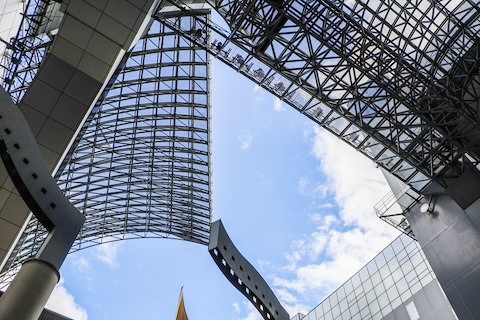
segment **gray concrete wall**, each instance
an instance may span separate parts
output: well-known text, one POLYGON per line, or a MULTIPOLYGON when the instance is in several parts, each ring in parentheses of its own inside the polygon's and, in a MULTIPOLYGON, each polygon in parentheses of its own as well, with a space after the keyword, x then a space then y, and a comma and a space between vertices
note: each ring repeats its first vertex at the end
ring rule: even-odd
POLYGON ((412 211, 407 217, 410 224, 425 254, 456 313, 461 320, 480 319, 480 232, 478 225, 480 218, 480 200, 478 199, 464 210, 448 195, 441 195, 433 197, 431 214, 412 211))

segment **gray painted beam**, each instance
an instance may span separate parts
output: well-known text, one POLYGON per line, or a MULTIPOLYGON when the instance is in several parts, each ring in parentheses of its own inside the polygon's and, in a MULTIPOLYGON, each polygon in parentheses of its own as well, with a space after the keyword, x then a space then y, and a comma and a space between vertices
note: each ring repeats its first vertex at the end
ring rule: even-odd
POLYGON ((209 252, 219 268, 225 276, 243 295, 249 299, 265 320, 286 320, 290 319, 289 315, 280 303, 270 287, 259 273, 241 253, 237 249, 226 232, 226 231, 220 219, 211 224, 209 247, 209 252))

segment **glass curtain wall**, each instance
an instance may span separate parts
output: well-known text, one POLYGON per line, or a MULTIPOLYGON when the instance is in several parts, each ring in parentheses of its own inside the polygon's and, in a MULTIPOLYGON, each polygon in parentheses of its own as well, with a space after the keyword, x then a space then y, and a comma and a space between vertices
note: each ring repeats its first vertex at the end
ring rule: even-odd
MULTIPOLYGON (((208 241, 211 217, 210 118, 210 58, 208 53, 160 22, 153 21, 148 33, 138 42, 117 72, 115 80, 111 82, 81 131, 56 177, 62 189, 76 207, 87 216, 86 222, 73 247, 73 251, 116 240, 151 237, 180 239, 206 245, 208 241)), ((14 252, 3 271, 3 282, 8 283, 19 265, 27 259, 34 256, 47 234, 39 222, 34 217, 28 225, 14 252)), ((173 17, 184 28, 195 30, 195 19, 191 16, 173 17)), ((210 15, 209 10, 202 10, 195 13, 205 17, 210 15)))

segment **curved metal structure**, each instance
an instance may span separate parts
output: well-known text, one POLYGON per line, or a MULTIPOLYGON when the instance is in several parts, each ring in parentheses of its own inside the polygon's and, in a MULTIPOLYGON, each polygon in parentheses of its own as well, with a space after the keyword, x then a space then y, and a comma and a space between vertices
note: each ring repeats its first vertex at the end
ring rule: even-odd
POLYGON ((226 278, 252 303, 265 320, 286 320, 290 319, 289 315, 280 303, 274 293, 260 274, 238 250, 228 235, 220 219, 212 223, 208 249, 213 259, 226 278))
MULTIPOLYGON (((89 218, 73 248, 79 249, 109 240, 137 237, 170 237, 204 244, 208 241, 211 207, 210 200, 210 85, 209 80, 210 64, 207 52, 193 47, 191 43, 163 24, 157 22, 152 24, 147 34, 137 43, 125 65, 100 106, 99 110, 81 137, 69 158, 63 174, 57 174, 59 184, 71 201, 89 218)), ((182 25, 192 25, 193 18, 186 17, 181 20, 182 25)), ((208 10, 196 14, 209 15, 208 10)))
POLYGON ((50 174, 43 160, 34 136, 19 109, 11 100, 9 95, 2 89, 0 89, 0 155, 18 192, 35 216, 47 230, 46 234, 48 237, 36 254, 37 258, 50 264, 58 270, 63 262, 84 222, 85 218, 71 203, 62 192, 56 182, 50 174))
POLYGON ((19 103, 36 75, 42 61, 45 56, 47 50, 53 42, 54 35, 58 32, 58 28, 62 18, 63 14, 59 11, 60 3, 54 1, 30 0, 25 5, 25 11, 23 12, 21 22, 16 36, 9 41, 0 59, 3 68, 0 72, 0 81, 15 103, 19 103))
MULTIPOLYGON (((480 95, 480 2, 471 0, 447 1, 393 0, 388 1, 286 0, 225 0, 187 1, 163 0, 153 16, 159 22, 123 62, 126 68, 116 70, 117 82, 111 80, 108 67, 114 65, 96 46, 65 32, 58 35, 41 70, 58 70, 58 57, 63 68, 81 67, 96 90, 106 86, 101 102, 96 104, 67 158, 56 177, 77 207, 87 215, 87 221, 74 250, 107 241, 146 236, 172 237, 205 244, 209 235, 210 207, 208 52, 281 99, 367 156, 396 178, 402 186, 378 208, 378 215, 407 234, 413 235, 405 215, 417 208, 420 199, 447 194, 456 205, 455 210, 464 210, 480 197, 479 175, 480 155, 479 99, 480 95), (197 11, 206 3, 218 11, 230 29, 224 30, 211 21, 207 11, 197 11), (393 200, 406 196, 402 213, 388 214, 386 209, 393 200), (473 191, 467 196, 461 194, 460 185, 472 186, 473 191), (78 55, 65 55, 70 50, 78 55)), ((39 1, 37 6, 24 20, 28 37, 19 36, 11 45, 11 62, 3 81, 18 102, 33 77, 49 39, 47 30, 54 30, 57 19, 55 2, 39 1)), ((46 233, 39 224, 31 221, 8 265, 15 266, 14 255, 21 261, 36 251, 46 233)), ((75 13, 93 6, 80 2, 68 6, 62 24, 76 27, 75 13)), ((112 50, 118 55, 129 46, 127 39, 116 38, 129 30, 112 35, 112 50)), ((34 82, 25 96, 38 89, 43 78, 34 82)), ((90 32, 92 23, 85 18, 82 27, 90 32)), ((77 119, 68 129, 70 134, 81 122, 77 119)), ((138 26, 124 15, 124 25, 138 26)), ((111 16, 118 13, 110 1, 111 16)), ((64 152, 60 144, 55 146, 56 153, 64 152)), ((137 33, 132 31, 127 38, 132 41, 137 33)), ((104 34, 113 28, 103 28, 104 34)))
MULTIPOLYGON (((352 2, 348 1, 307 1, 303 0, 267 1, 207 1, 221 14, 231 29, 225 30, 210 21, 202 20, 203 30, 211 34, 211 42, 200 41, 159 13, 155 17, 165 22, 233 68, 281 99, 371 159, 410 187, 413 193, 422 194, 446 190, 449 179, 459 177, 467 166, 476 166, 480 159, 477 153, 480 136, 478 125, 478 59, 478 32, 480 28, 479 4, 471 1, 426 2, 413 0, 352 2)), ((402 213, 394 216, 384 217, 386 221, 404 231, 400 224, 405 220, 402 213)), ((174 6, 188 14, 189 6, 175 0, 164 0, 169 5, 174 6)))
MULTIPOLYGON (((127 239, 151 237, 181 239, 205 245, 208 243, 211 218, 210 118, 210 65, 208 53, 202 49, 193 47, 190 41, 177 34, 163 23, 154 22, 147 33, 130 52, 116 79, 93 112, 65 161, 64 170, 55 175, 60 187, 76 208, 85 215, 86 221, 71 249, 75 251, 106 242, 127 239)), ((48 233, 37 219, 32 218, 7 265, 11 270, 36 253, 48 233)), ((195 21, 192 17, 183 17, 180 22, 188 27, 195 21)), ((198 15, 209 15, 209 10, 201 10, 198 15)))
MULTIPOLYGON (((206 245, 223 245, 220 249, 211 248, 212 255, 227 278, 231 280, 218 259, 218 255, 227 245, 237 258, 241 269, 245 268, 249 277, 242 280, 248 283, 252 278, 256 284, 246 291, 237 283, 233 284, 251 300, 265 319, 289 319, 288 315, 268 285, 249 262, 240 254, 226 234, 223 226, 218 229, 219 222, 214 223, 211 237, 210 104, 210 57, 208 51, 193 46, 191 40, 180 35, 163 22, 154 21, 149 29, 120 65, 115 76, 115 82, 110 83, 86 122, 55 177, 68 198, 85 216, 86 221, 70 251, 75 251, 106 242, 126 239, 152 237, 180 239, 206 245)), ((3 284, 7 284, 16 273, 18 266, 36 253, 48 235, 45 224, 34 218, 28 224, 4 271, 3 284)), ((180 27, 187 29, 196 37, 209 41, 208 34, 196 33, 200 28, 195 17, 209 20, 210 9, 198 9, 188 16, 180 16, 178 10, 164 12, 180 27)))

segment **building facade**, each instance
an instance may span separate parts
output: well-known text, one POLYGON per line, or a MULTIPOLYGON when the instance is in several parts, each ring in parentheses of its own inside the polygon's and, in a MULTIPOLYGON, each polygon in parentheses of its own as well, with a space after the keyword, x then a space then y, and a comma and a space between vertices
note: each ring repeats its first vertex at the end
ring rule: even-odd
POLYGON ((401 235, 390 244, 372 260, 306 315, 298 314, 291 320, 354 320, 359 319, 410 320, 429 319, 458 320, 456 315, 433 271, 418 243, 406 235, 401 235))
MULTIPOLYGON (((2 40, 2 85, 21 111, 20 117, 1 114, 2 154, 5 166, 0 166, 0 269, 5 275, 32 256, 59 268, 72 243, 81 248, 109 241, 145 236, 174 237, 207 245, 211 225, 209 141, 209 58, 214 56, 276 96, 384 168, 401 211, 392 215, 381 209, 378 216, 417 239, 459 319, 480 319, 480 306, 477 301, 480 284, 480 170, 480 130, 478 126, 480 102, 480 4, 476 1, 342 1, 268 0, 178 1, 143 0, 73 1, 7 0, 2 8, 1 35, 12 38, 2 40), (36 149, 28 154, 16 134, 26 128, 36 149), (216 10, 231 30, 225 30, 210 20, 210 9, 216 10), (56 213, 61 208, 71 213, 67 222, 56 213), (12 129, 12 119, 25 119, 12 129), (24 12, 21 22, 14 18, 19 11, 24 12), (80 218, 87 220, 82 228, 80 218)), ((436 296, 434 275, 430 274, 413 251, 409 259, 387 257, 387 249, 320 306, 325 316, 378 317, 400 316, 406 310, 410 318, 432 316, 443 303, 428 310, 419 307, 424 292, 436 296), (421 270, 410 280, 411 270, 421 270)))

